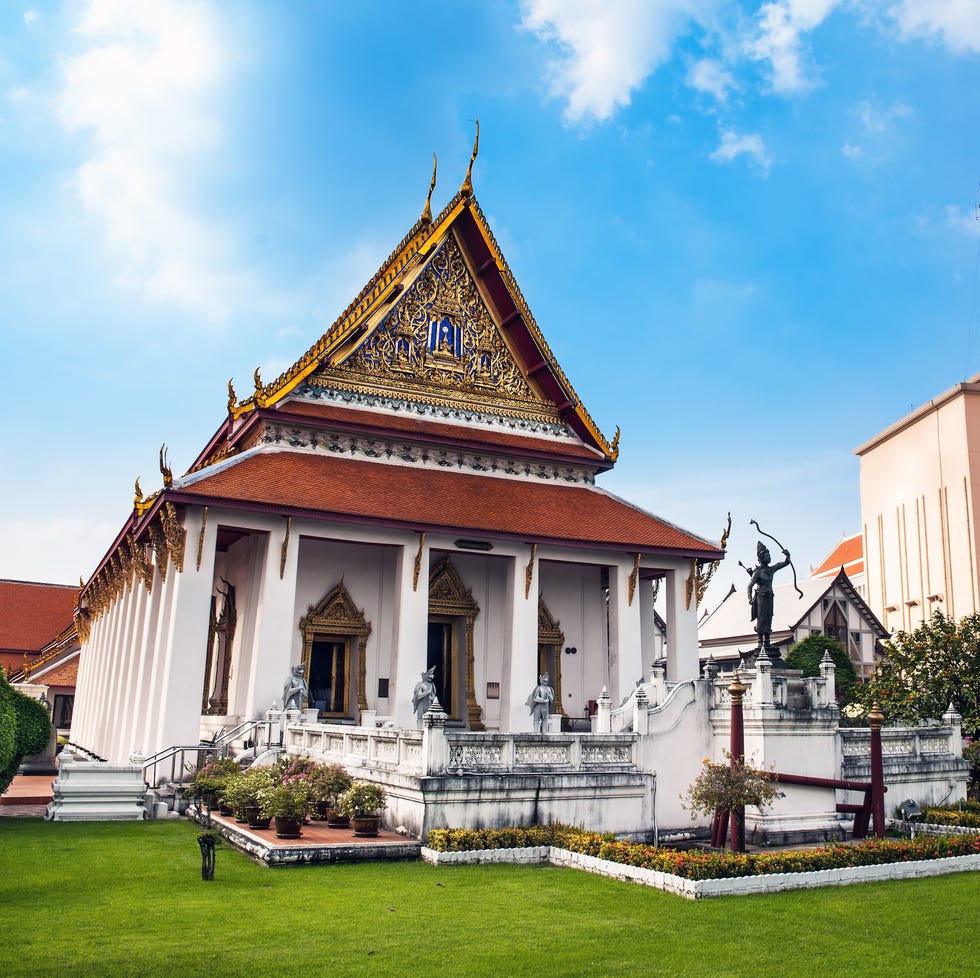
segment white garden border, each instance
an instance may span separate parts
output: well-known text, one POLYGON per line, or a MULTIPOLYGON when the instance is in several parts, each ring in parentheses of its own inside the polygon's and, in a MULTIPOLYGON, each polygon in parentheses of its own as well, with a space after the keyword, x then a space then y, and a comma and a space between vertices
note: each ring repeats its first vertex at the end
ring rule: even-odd
POLYGON ((434 865, 498 864, 528 864, 549 863, 652 887, 690 899, 778 892, 789 890, 848 885, 857 883, 919 878, 980 870, 980 854, 924 860, 783 874, 771 874, 725 879, 691 880, 664 872, 626 865, 556 847, 539 846, 534 847, 456 852, 439 852, 422 846, 421 858, 434 865))

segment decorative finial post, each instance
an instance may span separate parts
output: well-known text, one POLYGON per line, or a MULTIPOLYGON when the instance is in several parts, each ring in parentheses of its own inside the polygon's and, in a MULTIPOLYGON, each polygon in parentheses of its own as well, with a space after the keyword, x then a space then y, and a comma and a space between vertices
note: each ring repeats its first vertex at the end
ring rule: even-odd
POLYGON ((160 471, 163 478, 164 489, 169 489, 172 485, 173 479, 173 475, 167 459, 167 446, 163 444, 160 450, 159 461, 160 471))
POLYGON ((437 175, 437 156, 433 152, 433 170, 429 188, 425 203, 420 220, 425 223, 432 223, 431 201, 432 195, 436 185, 437 175))
POLYGON ((871 733, 871 767, 872 821, 874 834, 878 838, 883 838, 885 834, 883 759, 882 754, 881 728, 885 718, 879 707, 879 703, 876 699, 868 716, 871 733))
POLYGON ((477 157, 479 148, 479 142, 480 126, 478 116, 475 121, 476 131, 474 145, 465 178, 460 190, 465 196, 473 196, 474 190, 472 180, 472 173, 473 165, 477 157))
MULTIPOLYGON (((731 703, 730 738, 730 760, 732 767, 744 764, 744 739, 743 699, 747 688, 741 681, 736 670, 729 688, 731 703)), ((745 813, 744 806, 735 806, 730 812, 731 847, 733 851, 745 851, 745 813)))
POLYGON ((138 509, 144 500, 144 496, 140 484, 139 476, 135 479, 134 492, 134 508, 138 509))

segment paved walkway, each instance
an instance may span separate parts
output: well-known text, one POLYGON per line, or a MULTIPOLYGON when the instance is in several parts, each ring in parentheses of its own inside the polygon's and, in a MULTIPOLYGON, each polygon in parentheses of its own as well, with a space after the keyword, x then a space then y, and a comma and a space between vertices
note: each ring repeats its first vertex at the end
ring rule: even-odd
POLYGON ((0 817, 39 817, 44 815, 48 804, 53 798, 51 784, 53 780, 53 775, 31 775, 27 776, 15 776, 7 792, 0 796, 0 817))

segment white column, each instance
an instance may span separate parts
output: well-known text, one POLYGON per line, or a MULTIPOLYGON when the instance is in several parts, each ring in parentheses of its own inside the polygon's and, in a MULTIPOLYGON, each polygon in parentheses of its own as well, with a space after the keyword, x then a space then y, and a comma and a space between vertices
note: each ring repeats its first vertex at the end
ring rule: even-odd
POLYGON ((637 581, 637 593, 634 600, 639 602, 641 646, 641 664, 644 677, 652 677, 652 668, 658 653, 658 640, 653 595, 652 582, 648 581, 637 581))
POLYGON ((697 679, 700 673, 697 627, 697 607, 692 595, 690 608, 686 607, 685 586, 686 577, 690 570, 688 561, 679 568, 667 573, 666 585, 667 621, 667 680, 676 682, 697 679))
POLYGON ((132 685, 133 695, 130 720, 127 725, 128 742, 121 746, 127 750, 139 750, 148 756, 149 752, 145 745, 145 724, 150 694, 150 685, 161 601, 162 584, 154 569, 152 592, 146 592, 142 581, 139 586, 144 589, 141 605, 140 641, 135 650, 138 660, 135 679, 132 685))
POLYGON ((130 609, 130 626, 127 632, 127 651, 123 689, 123 699, 121 717, 118 727, 120 743, 129 749, 133 750, 133 723, 138 708, 137 704, 140 661, 143 634, 146 627, 146 606, 149 597, 140 578, 136 576, 134 581, 130 609))
POLYGON ((246 698, 246 716, 255 716, 264 713, 274 701, 281 706, 283 687, 292 666, 292 649, 294 632, 298 627, 295 605, 300 537, 294 526, 291 530, 289 542, 281 573, 282 545, 287 524, 283 519, 266 537, 266 548, 259 588, 253 644, 250 661, 250 675, 246 698))
POLYGON ((157 738, 160 717, 169 706, 162 699, 163 676, 166 660, 169 632, 173 618, 172 612, 178 571, 172 565, 168 567, 166 581, 161 580, 157 572, 154 584, 154 597, 159 593, 155 619, 155 632, 145 688, 146 692, 141 704, 143 711, 142 723, 137 725, 139 741, 134 747, 147 756, 170 744, 160 743, 157 738))
POLYGON ((523 732, 532 730, 530 710, 525 701, 538 683, 538 567, 535 559, 529 588, 526 595, 526 570, 530 552, 508 559, 506 586, 507 603, 503 633, 505 644, 505 667, 501 697, 501 732, 523 732))
MULTIPOLYGON (((200 570, 196 569, 196 552, 186 555, 183 573, 172 567, 174 593, 170 607, 159 694, 163 708, 157 719, 154 749, 180 743, 189 744, 198 742, 200 735, 201 703, 212 592, 217 524, 215 520, 206 530, 200 570)), ((189 541, 192 536, 189 526, 194 523, 197 510, 189 507, 184 516, 189 541)))
POLYGON ((609 691, 614 705, 620 704, 632 692, 637 680, 644 678, 641 635, 641 603, 639 594, 635 592, 630 603, 629 578, 633 570, 632 560, 609 566, 610 661, 609 666, 609 691))
POLYGON ((429 568, 429 548, 423 544, 416 583, 415 576, 415 563, 419 550, 419 537, 414 535, 410 541, 400 548, 396 559, 395 582, 395 607, 393 673, 388 703, 397 726, 413 729, 416 725, 412 702, 414 688, 427 664, 429 568))

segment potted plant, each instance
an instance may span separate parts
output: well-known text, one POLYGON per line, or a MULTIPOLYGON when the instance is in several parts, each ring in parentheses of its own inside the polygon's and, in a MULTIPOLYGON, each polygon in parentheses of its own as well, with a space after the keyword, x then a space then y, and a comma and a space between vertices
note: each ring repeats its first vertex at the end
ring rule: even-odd
POLYGON ((225 788, 232 776, 240 773, 240 767, 234 759, 228 758, 220 758, 210 762, 198 770, 187 793, 201 804, 211 808, 215 807, 219 804, 225 788))
POLYGON ((347 817, 336 811, 339 796, 350 787, 353 779, 341 766, 334 764, 319 764, 308 774, 313 810, 318 818, 326 820, 331 827, 346 827, 350 824, 347 817))
POLYGON ((350 818, 355 837, 364 837, 377 836, 380 827, 381 813, 387 804, 387 796, 385 790, 376 783, 356 779, 340 797, 338 803, 339 810, 350 818))
POLYGON ((231 805, 237 820, 247 822, 250 828, 267 829, 270 823, 270 818, 261 816, 259 804, 259 794, 261 790, 274 784, 276 779, 274 769, 266 766, 260 766, 249 770, 231 778, 224 789, 224 798, 231 805))
POLYGON ((301 836, 302 825, 309 812, 309 790, 306 781, 300 777, 277 784, 271 783, 258 791, 259 808, 262 818, 273 818, 275 822, 275 830, 277 838, 295 839, 301 836))

